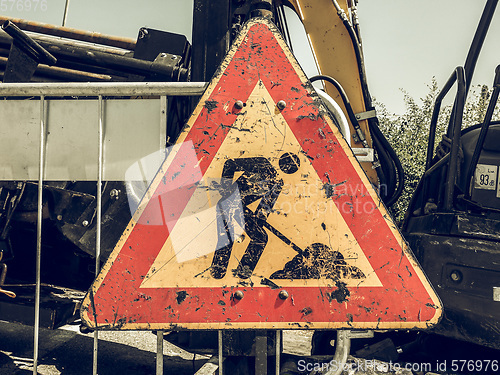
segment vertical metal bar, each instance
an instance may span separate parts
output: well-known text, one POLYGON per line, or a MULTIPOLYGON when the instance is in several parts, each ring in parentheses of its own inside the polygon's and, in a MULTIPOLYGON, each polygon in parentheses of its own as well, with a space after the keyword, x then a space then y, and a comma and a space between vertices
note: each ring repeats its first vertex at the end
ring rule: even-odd
POLYGON ((267 375, 267 331, 257 331, 255 342, 255 375, 267 375))
POLYGON ((330 363, 335 364, 335 366, 328 368, 324 375, 340 375, 343 371, 350 351, 351 343, 351 330, 337 330, 336 350, 334 356, 330 363))
POLYGON ((281 330, 276 330, 275 345, 276 366, 275 370, 275 374, 278 375, 279 375, 280 371, 280 363, 281 357, 280 359, 281 351, 281 330))
POLYGON ((40 312, 41 271, 41 244, 42 230, 43 208, 43 184, 44 166, 45 144, 45 98, 42 94, 40 98, 40 138, 39 161, 38 197, 37 228, 36 257, 36 272, 35 295, 35 306, 34 329, 34 343, 33 366, 33 375, 37 374, 38 355, 39 349, 39 334, 40 312))
MULTIPOLYGON (((101 94, 98 97, 98 172, 97 186, 96 203, 96 237, 95 270, 97 276, 100 270, 101 236, 102 206, 102 190, 103 168, 103 99, 101 94)), ((98 331, 95 329, 94 334, 93 363, 93 375, 97 375, 98 373, 97 369, 98 361, 98 331)))
POLYGON ((165 146, 166 148, 167 134, 167 111, 168 105, 167 96, 161 96, 160 99, 160 129, 159 127, 160 133, 160 140, 159 149, 160 151, 161 149, 164 154, 165 146))
POLYGON ((222 330, 219 330, 218 333, 218 353, 219 375, 223 375, 223 364, 224 360, 223 355, 223 339, 222 330))
POLYGON ((64 27, 66 26, 67 20, 68 15, 69 7, 70 0, 66 0, 66 2, 64 12, 62 24, 63 28, 64 27))
POLYGON ((465 87, 465 70, 461 67, 456 67, 457 83, 457 93, 453 108, 452 116, 453 122, 450 127, 452 130, 450 134, 451 142, 450 157, 448 165, 448 169, 446 178, 444 204, 444 209, 449 210, 453 209, 454 199, 455 184, 457 180, 458 170, 457 171, 460 138, 461 134, 461 129, 463 121, 463 115, 466 96, 467 93, 465 87))
POLYGON ((465 195, 465 199, 471 199, 475 176, 473 177, 475 171, 486 139, 486 137, 490 124, 497 102, 500 92, 500 65, 496 68, 493 86, 494 88, 490 98, 490 100, 481 128, 478 138, 467 173, 465 181, 467 185, 465 195))
POLYGON ((163 352, 163 345, 164 341, 163 339, 164 331, 157 331, 157 340, 156 371, 156 375, 163 375, 163 363, 164 359, 163 352))
POLYGON ((478 58, 487 34, 499 0, 487 0, 472 42, 464 65, 465 73, 466 92, 465 95, 466 97, 471 84, 473 75, 478 58))

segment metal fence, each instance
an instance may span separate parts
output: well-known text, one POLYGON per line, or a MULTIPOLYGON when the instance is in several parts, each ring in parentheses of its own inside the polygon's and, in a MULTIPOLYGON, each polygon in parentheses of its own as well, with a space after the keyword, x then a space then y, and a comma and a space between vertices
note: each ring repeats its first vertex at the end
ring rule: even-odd
MULTIPOLYGON (((197 96, 203 94, 206 83, 115 83, 111 84, 79 83, 0 84, 0 98, 9 100, 0 100, 0 109, 2 113, 4 140, 2 154, 6 162, 0 170, 0 180, 34 180, 34 169, 37 169, 38 191, 36 257, 36 262, 33 373, 37 375, 39 348, 42 228, 43 184, 45 180, 97 180, 96 245, 95 271, 97 276, 100 266, 102 203, 102 185, 104 179, 115 179, 122 174, 124 165, 120 165, 120 148, 131 150, 125 145, 120 145, 124 138, 119 139, 114 152, 111 146, 107 159, 116 162, 108 167, 105 174, 104 157, 105 131, 113 127, 113 122, 119 123, 123 131, 124 117, 132 111, 137 117, 151 120, 142 122, 140 132, 147 133, 144 124, 153 123, 154 133, 153 140, 146 145, 140 147, 143 154, 150 147, 152 152, 165 147, 167 123, 167 98, 173 96, 197 96), (22 129, 27 123, 36 121, 38 117, 38 156, 21 154, 34 149, 33 138, 26 140, 25 147, 19 147, 19 142, 11 141, 21 137, 22 129), (47 129, 49 124, 48 115, 48 107, 53 109, 52 118, 56 117, 60 105, 64 115, 72 113, 72 117, 64 119, 68 122, 66 133, 59 137, 54 132, 61 130, 54 126, 50 127, 50 141, 48 145, 47 129), (67 142, 71 137, 71 146, 66 156, 60 145, 54 146, 58 141, 67 142), (95 155, 82 157, 78 149, 94 148, 95 155), (91 130, 83 129, 83 137, 76 133, 78 129, 87 128, 89 123, 96 122, 91 130), (47 157, 56 165, 53 171, 48 171, 47 157), (113 118, 113 114, 105 109, 116 106, 117 117, 113 118), (107 99, 106 97, 127 97, 127 99, 107 99), (94 111, 95 116, 88 116, 88 111, 94 111), (32 113, 38 106, 38 116, 32 113), (95 166, 89 168, 89 162, 95 162, 95 166), (97 143, 97 147, 88 146, 93 142, 97 143), (80 157, 75 158, 69 157, 75 154, 80 157), (129 112, 122 113, 127 107, 129 112)), ((157 353, 156 370, 157 374, 163 374, 163 332, 157 332, 157 353)), ((99 344, 98 331, 94 331, 93 374, 98 374, 97 356, 99 344)), ((137 132, 125 138, 137 142, 137 132)), ((134 122, 128 121, 129 126, 134 127, 134 122)), ((221 367, 222 356, 219 357, 221 367)))

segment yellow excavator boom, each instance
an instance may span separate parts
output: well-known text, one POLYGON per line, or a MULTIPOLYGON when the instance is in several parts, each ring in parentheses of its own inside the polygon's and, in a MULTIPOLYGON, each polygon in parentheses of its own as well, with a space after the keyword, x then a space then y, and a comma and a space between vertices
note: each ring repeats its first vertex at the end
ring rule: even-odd
MULTIPOLYGON (((341 85, 345 92, 355 114, 362 114, 367 111, 363 94, 362 78, 359 72, 362 68, 357 58, 352 39, 341 17, 346 17, 353 6, 349 0, 339 0, 335 2, 331 0, 289 0, 291 4, 303 23, 320 74, 331 77, 341 85), (337 3, 340 9, 335 8, 337 3)), ((365 146, 358 136, 358 133, 349 117, 338 89, 332 84, 325 81, 325 90, 341 107, 346 115, 351 128, 351 141, 352 147, 362 148, 366 146, 373 147, 367 120, 358 120, 359 126, 366 139, 365 146)), ((362 166, 370 179, 374 184, 378 184, 377 174, 371 162, 363 162, 362 166)))

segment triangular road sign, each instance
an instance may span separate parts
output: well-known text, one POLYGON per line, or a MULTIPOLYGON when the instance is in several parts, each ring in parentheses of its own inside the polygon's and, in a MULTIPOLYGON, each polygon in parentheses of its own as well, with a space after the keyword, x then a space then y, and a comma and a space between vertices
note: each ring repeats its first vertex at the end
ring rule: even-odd
POLYGON ((374 329, 425 328, 437 322, 442 312, 440 302, 344 139, 274 26, 268 20, 256 19, 246 24, 206 91, 174 147, 169 153, 122 237, 83 302, 81 317, 91 327, 122 329, 324 328, 353 328, 374 329))

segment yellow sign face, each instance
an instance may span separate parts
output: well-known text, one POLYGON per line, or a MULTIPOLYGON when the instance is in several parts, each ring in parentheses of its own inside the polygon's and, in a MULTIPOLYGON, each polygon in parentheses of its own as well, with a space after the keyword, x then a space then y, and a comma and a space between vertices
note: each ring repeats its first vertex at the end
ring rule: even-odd
MULTIPOLYGON (((331 283, 332 273, 349 286, 365 285, 381 286, 380 282, 341 215, 339 209, 351 210, 352 206, 337 207, 299 143, 275 104, 263 82, 259 80, 250 94, 243 111, 229 131, 205 173, 202 181, 194 192, 181 216, 141 284, 141 288, 209 287, 220 287, 247 283, 230 270, 236 270, 252 238, 245 232, 245 207, 255 215, 262 207, 258 192, 253 201, 243 208, 241 198, 245 174, 252 173, 241 169, 230 177, 239 198, 229 223, 234 241, 224 276, 215 278, 211 271, 215 253, 231 239, 227 237, 221 242, 217 226, 224 214, 218 207, 223 197, 214 185, 222 179, 223 171, 230 163, 239 161, 248 164, 268 163, 269 170, 276 171, 274 182, 280 190, 262 229, 266 233, 267 241, 251 275, 251 281, 259 285, 262 279, 279 280, 279 286, 324 286, 331 283), (299 253, 295 247, 303 251, 314 244, 320 244, 325 251, 339 258, 337 264, 327 263, 319 272, 319 278, 305 278, 295 270, 289 271, 286 267, 299 253), (284 155, 297 159, 297 170, 292 173, 286 173, 279 167, 284 155)), ((254 190, 267 189, 261 178, 256 178, 254 190)))

